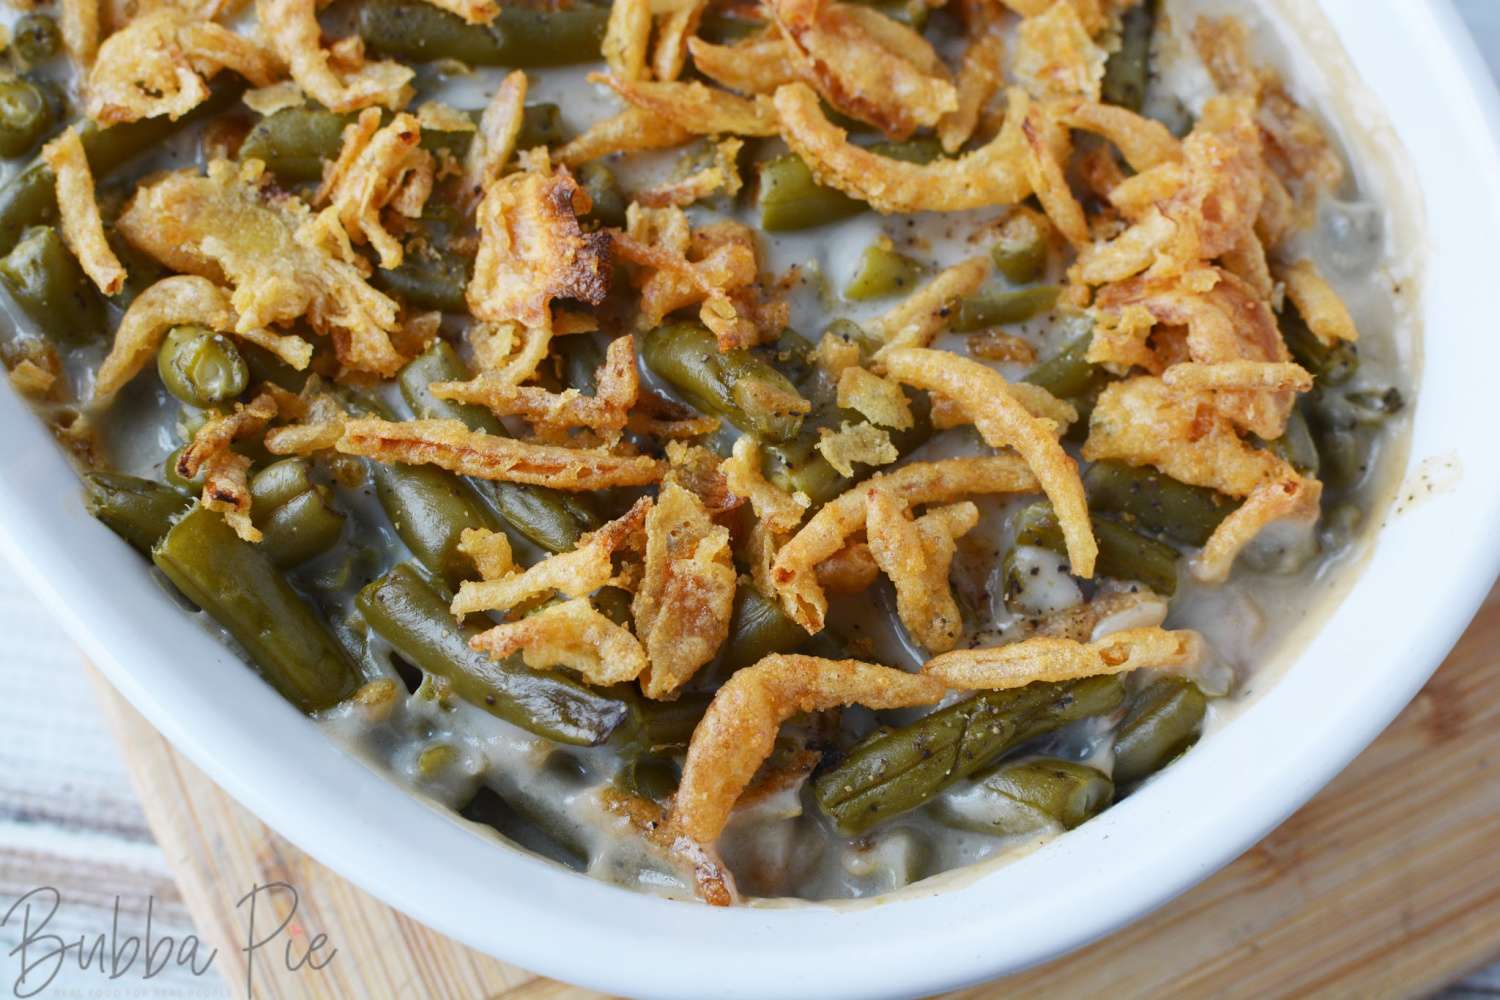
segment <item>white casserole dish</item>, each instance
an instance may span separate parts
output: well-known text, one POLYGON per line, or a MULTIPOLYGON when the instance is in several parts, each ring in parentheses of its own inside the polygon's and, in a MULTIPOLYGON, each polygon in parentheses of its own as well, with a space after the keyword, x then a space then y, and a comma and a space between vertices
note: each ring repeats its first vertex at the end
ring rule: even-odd
POLYGON ((1406 149, 1426 218, 1427 245, 1414 248, 1424 271, 1420 325, 1426 330, 1406 483, 1366 566, 1341 604, 1273 687, 1162 777, 1082 828, 1011 864, 908 889, 898 899, 844 908, 817 904, 718 910, 630 893, 495 845, 396 787, 335 746, 148 581, 139 558, 84 512, 75 475, 42 427, 12 392, 0 392, 0 417, 12 430, 0 440, 0 541, 10 559, 114 685, 180 749, 241 802, 318 859, 387 902, 470 945, 543 974, 618 993, 689 997, 868 996, 925 994, 997 976, 1075 948, 1158 906, 1244 851, 1318 790, 1378 733, 1427 680, 1485 595, 1500 564, 1500 455, 1480 411, 1497 392, 1500 340, 1492 335, 1494 234, 1500 233, 1500 109, 1489 77, 1447 0, 1320 0, 1350 62, 1406 149))

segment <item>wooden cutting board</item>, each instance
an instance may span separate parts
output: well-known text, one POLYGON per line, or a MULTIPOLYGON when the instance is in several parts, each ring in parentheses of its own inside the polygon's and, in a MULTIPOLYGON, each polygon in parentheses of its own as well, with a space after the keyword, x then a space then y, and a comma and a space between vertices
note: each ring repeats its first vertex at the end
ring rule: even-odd
MULTIPOLYGON (((1037 969, 955 994, 968 1000, 1037 997, 1405 997, 1424 995, 1500 954, 1500 669, 1500 593, 1497 589, 1434 679, 1383 736, 1312 802, 1228 868, 1144 920, 1090 947, 1037 969)), ((367 896, 281 839, 175 752, 152 727, 101 681, 101 698, 129 765, 137 792, 205 942, 219 946, 217 963, 235 995, 245 996, 244 915, 233 907, 244 886, 285 880, 301 890, 292 933, 304 941, 323 932, 340 952, 322 971, 287 971, 284 961, 260 959, 253 970, 256 998, 586 998, 600 995, 541 978, 467 949, 367 896)))

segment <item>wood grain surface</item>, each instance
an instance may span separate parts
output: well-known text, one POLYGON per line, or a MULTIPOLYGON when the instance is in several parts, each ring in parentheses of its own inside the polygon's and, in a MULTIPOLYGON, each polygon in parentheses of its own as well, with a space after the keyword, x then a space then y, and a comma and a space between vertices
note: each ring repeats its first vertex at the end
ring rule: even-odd
MULTIPOLYGON (((1493 594, 1448 660, 1392 727, 1317 798, 1234 864, 1141 922, 1068 957, 1022 974, 953 995, 969 1000, 1029 997, 1408 997, 1426 994, 1500 953, 1500 730, 1500 601, 1493 594)), ((254 996, 270 998, 423 997, 587 998, 598 994, 552 982, 475 953, 379 903, 313 861, 264 826, 182 758, 129 706, 105 687, 101 694, 152 827, 202 936, 220 947, 219 967, 239 996, 245 995, 244 917, 225 888, 282 880, 301 891, 293 935, 327 934, 348 960, 333 960, 322 972, 288 971, 280 961, 256 964, 254 996)), ((284 915, 288 900, 272 897, 284 915)))

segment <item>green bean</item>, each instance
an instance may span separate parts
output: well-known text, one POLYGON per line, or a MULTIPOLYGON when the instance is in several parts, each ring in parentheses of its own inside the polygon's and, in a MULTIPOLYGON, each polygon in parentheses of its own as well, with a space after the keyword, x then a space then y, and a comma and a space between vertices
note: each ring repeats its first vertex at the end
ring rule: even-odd
MULTIPOLYGON (((84 122, 80 129, 80 137, 96 183, 145 151, 156 148, 186 126, 215 117, 236 101, 243 88, 243 82, 227 73, 214 81, 209 98, 175 123, 165 116, 116 125, 103 130, 91 122, 84 122)), ((29 227, 52 222, 57 218, 54 175, 44 162, 36 160, 0 188, 0 255, 9 254, 29 227)))
POLYGON ((1238 502, 1207 488, 1188 485, 1149 468, 1129 466, 1119 462, 1095 462, 1089 468, 1083 478, 1091 510, 1113 513, 1146 532, 1164 536, 1182 545, 1202 546, 1226 516, 1238 506, 1238 502))
POLYGON ((959 311, 951 326, 956 332, 970 332, 997 326, 1022 322, 1053 310, 1060 293, 1060 287, 1044 285, 1012 290, 982 292, 961 301, 959 311))
POLYGON ((1111 712, 1124 701, 1123 683, 1112 675, 1062 683, 1037 683, 1018 689, 981 694, 928 715, 907 726, 877 734, 854 747, 841 763, 824 772, 814 783, 814 795, 820 807, 844 834, 857 836, 888 819, 922 805, 952 783, 974 773, 1022 743, 1074 721, 1111 712))
POLYGON ((1180 755, 1196 741, 1206 712, 1207 703, 1202 691, 1189 679, 1163 674, 1132 695, 1128 703, 1127 713, 1116 730, 1114 745, 1114 781, 1121 785, 1133 783, 1151 775, 1180 755))
POLYGON ((758 168, 757 204, 761 228, 770 232, 800 230, 843 220, 864 211, 867 206, 840 191, 820 185, 814 180, 811 170, 797 154, 790 153, 762 162, 758 168))
POLYGON ((560 817, 548 813, 543 805, 534 798, 519 796, 505 797, 488 786, 482 786, 469 803, 457 811, 463 818, 492 828, 506 840, 529 852, 579 872, 587 871, 589 854, 587 845, 580 839, 572 826, 560 817))
POLYGON ((691 405, 705 413, 722 416, 737 427, 767 442, 784 442, 793 439, 801 428, 806 401, 780 372, 747 349, 720 351, 712 333, 698 323, 677 323, 659 327, 641 337, 641 355, 647 367, 670 384, 691 405))
POLYGON ((923 269, 919 263, 895 251, 886 240, 868 246, 863 253, 858 269, 844 291, 844 298, 854 301, 861 301, 892 296, 908 292, 920 278, 923 269))
POLYGON ((7 159, 17 157, 32 149, 52 125, 53 117, 51 105, 39 88, 25 79, 14 77, 7 80, 0 80, 0 156, 7 159))
POLYGON ((342 132, 354 117, 314 107, 300 106, 281 109, 260 119, 251 129, 240 146, 238 155, 240 160, 259 159, 282 184, 321 180, 325 163, 337 157, 342 145, 342 132))
POLYGON ((1289 415, 1284 433, 1280 437, 1264 443, 1265 447, 1293 466, 1301 474, 1317 476, 1319 466, 1319 453, 1308 422, 1300 408, 1294 408, 1289 415))
POLYGON ((628 199, 620 187, 613 172, 601 162, 591 161, 580 166, 577 171, 577 180, 580 186, 590 197, 592 207, 582 218, 602 226, 622 228, 626 225, 626 214, 628 199))
POLYGON ((767 26, 767 21, 743 16, 740 12, 729 10, 718 10, 710 7, 702 14, 697 32, 697 36, 711 43, 721 45, 738 41, 764 30, 767 26))
POLYGON ((1000 274, 1013 284, 1022 285, 1037 281, 1044 274, 1048 259, 1048 237, 1045 225, 1028 211, 1018 211, 1003 224, 999 231, 999 238, 990 251, 992 260, 1000 274))
POLYGON ((1354 342, 1339 340, 1328 346, 1319 340, 1307 326, 1294 306, 1289 303, 1280 318, 1280 325, 1285 343, 1293 359, 1312 374, 1317 383, 1327 386, 1342 385, 1353 376, 1359 365, 1358 353, 1354 342))
POLYGON ((728 675, 759 660, 768 655, 796 650, 808 641, 808 634, 784 612, 776 601, 763 594, 755 585, 743 582, 737 588, 732 614, 729 637, 725 644, 715 671, 726 679, 728 675))
POLYGON ((355 603, 368 625, 405 659, 430 674, 444 678, 460 698, 508 722, 556 742, 584 746, 601 744, 627 718, 631 705, 620 699, 593 689, 556 672, 531 670, 516 656, 497 661, 469 647, 469 640, 482 630, 476 625, 460 625, 450 614, 446 598, 409 565, 402 564, 361 590, 355 603))
POLYGON ((1092 330, 1066 343, 1057 353, 1039 363, 1023 380, 1046 389, 1055 396, 1076 403, 1095 395, 1109 380, 1108 374, 1103 368, 1088 361, 1086 356, 1092 340, 1092 330))
POLYGON ((625 759, 616 777, 616 783, 624 790, 639 797, 658 802, 663 802, 676 791, 680 783, 680 771, 676 763, 670 758, 657 755, 642 755, 625 759))
POLYGON ((584 2, 553 10, 537 10, 519 6, 505 6, 491 24, 468 25, 460 17, 416 0, 370 0, 359 8, 358 33, 373 50, 409 61, 455 60, 473 66, 499 66, 523 68, 579 64, 599 59, 609 8, 584 2))
POLYGON ((200 326, 177 326, 170 330, 158 351, 158 373, 165 388, 175 397, 191 406, 206 407, 233 399, 243 393, 249 382, 248 367, 233 343, 225 336, 200 326))
POLYGON ((257 473, 251 481, 252 519, 264 535, 260 545, 278 568, 285 569, 298 565, 332 548, 342 536, 345 516, 331 506, 331 491, 310 479, 310 463, 300 458, 289 458, 272 463, 257 473))
MULTIPOLYGON (((188 445, 184 444, 165 458, 162 467, 163 477, 168 485, 183 495, 194 497, 200 495, 203 487, 206 471, 202 469, 191 479, 183 477, 178 471, 178 460, 188 445)), ((192 437, 189 433, 184 437, 192 437)))
POLYGON ((1024 834, 1055 825, 1069 831, 1105 809, 1113 798, 1114 786, 1109 776, 1090 766, 1059 758, 1041 758, 1006 764, 976 778, 973 788, 949 801, 939 800, 938 817, 949 825, 977 832, 1001 835, 1024 834))
POLYGON ((409 250, 398 267, 393 269, 379 268, 372 273, 372 283, 379 289, 397 297, 412 307, 439 310, 450 313, 463 313, 467 311, 466 289, 471 277, 472 259, 460 254, 439 252, 430 241, 427 247, 409 250))
MULTIPOLYGON (((803 430, 797 438, 789 442, 768 445, 765 450, 768 476, 779 486, 791 492, 804 492, 814 503, 820 505, 846 491, 859 481, 876 471, 875 466, 856 466, 855 476, 845 476, 833 467, 816 448, 819 427, 837 426, 843 421, 859 421, 863 417, 852 410, 825 407, 803 430)), ((932 434, 930 397, 923 393, 907 396, 914 416, 913 427, 890 431, 890 439, 899 454, 905 454, 926 442, 932 434)))
POLYGON ((21 311, 37 326, 43 337, 58 345, 76 345, 98 340, 107 333, 103 299, 52 226, 38 226, 29 230, 0 263, 0 279, 21 311))
POLYGON ((91 514, 139 551, 148 556, 151 550, 170 528, 173 520, 192 506, 192 500, 164 485, 134 476, 103 472, 88 472, 83 477, 85 506, 91 514))
POLYGON ((706 711, 712 699, 708 693, 685 693, 672 701, 658 701, 632 695, 633 703, 630 717, 617 734, 617 739, 628 752, 661 753, 686 748, 698 723, 706 711))
POLYGON ((372 461, 369 470, 376 487, 376 495, 401 540, 424 567, 448 585, 455 586, 464 579, 474 576, 473 560, 458 550, 462 532, 467 528, 498 530, 500 526, 469 484, 462 479, 433 466, 401 466, 372 461))
POLYGON ((1329 491, 1341 491, 1355 488, 1364 480, 1374 456, 1376 434, 1380 425, 1404 407, 1404 400, 1399 390, 1393 389, 1347 392, 1319 388, 1307 398, 1309 428, 1318 456, 1319 477, 1329 491))
MULTIPOLYGON (((601 519, 585 497, 532 485, 497 482, 469 482, 472 488, 492 503, 501 517, 526 538, 551 552, 567 551, 575 546, 580 535, 599 526, 601 519)), ((446 341, 438 340, 425 352, 407 364, 397 376, 403 397, 417 418, 424 419, 458 419, 470 428, 496 435, 506 435, 505 428, 493 414, 481 406, 437 399, 429 390, 432 382, 465 380, 470 375, 456 352, 446 341)))
POLYGON ((31 13, 18 18, 12 30, 12 43, 25 62, 33 65, 49 60, 58 54, 62 45, 61 32, 55 19, 43 13, 31 13))
POLYGON ((1120 46, 1107 58, 1102 86, 1102 98, 1105 103, 1117 105, 1139 113, 1144 106, 1151 78, 1151 49, 1156 17, 1156 0, 1146 0, 1125 13, 1122 18, 1120 46))
MULTIPOLYGON (((1176 591, 1179 554, 1176 549, 1143 535, 1122 522, 1104 515, 1091 514, 1091 523, 1098 546, 1097 572, 1111 579, 1140 581, 1161 595, 1171 597, 1176 591)), ((1021 509, 1015 516, 1015 538, 1018 545, 1038 546, 1062 554, 1066 554, 1066 546, 1054 511, 1048 502, 1038 502, 1021 509)))
POLYGON ((328 708, 354 693, 359 683, 356 671, 318 614, 296 593, 271 563, 270 558, 253 544, 241 540, 218 513, 197 506, 175 523, 151 553, 154 562, 179 590, 231 634, 248 653, 265 679, 304 713, 328 708))
POLYGON ((562 385, 587 395, 595 394, 597 387, 597 371, 605 360, 605 353, 595 338, 588 335, 563 337, 554 350, 561 362, 562 385))

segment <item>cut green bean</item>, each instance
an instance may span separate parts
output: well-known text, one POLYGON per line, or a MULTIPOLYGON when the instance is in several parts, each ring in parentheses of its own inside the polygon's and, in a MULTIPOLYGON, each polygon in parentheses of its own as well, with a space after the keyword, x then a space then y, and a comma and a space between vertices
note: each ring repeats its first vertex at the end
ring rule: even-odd
POLYGON ((579 185, 590 196, 591 208, 582 218, 602 226, 622 228, 626 225, 626 213, 629 200, 621 188, 613 172, 601 162, 591 161, 580 166, 576 172, 579 185))
POLYGON ((57 345, 76 345, 100 340, 107 333, 103 299, 52 226, 38 226, 29 230, 0 263, 0 279, 17 305, 45 338, 57 345))
POLYGON ((701 676, 713 684, 721 683, 738 670, 753 664, 768 655, 794 651, 806 644, 809 637, 806 631, 786 614, 776 601, 766 596, 753 584, 741 582, 737 589, 732 613, 729 636, 716 663, 701 676))
POLYGON ((1107 59, 1101 88, 1103 101, 1140 113, 1144 107, 1151 78, 1151 49, 1156 17, 1156 0, 1145 0, 1123 14, 1121 26, 1121 34, 1118 47, 1107 59))
POLYGON ((713 334, 697 323, 679 323, 661 326, 641 337, 641 355, 647 367, 670 384, 691 405, 704 413, 721 416, 742 430, 768 442, 784 442, 795 438, 802 425, 807 402, 781 373, 752 352, 741 348, 721 353, 713 334))
POLYGON ((310 479, 310 463, 300 458, 289 458, 272 463, 257 473, 251 482, 252 519, 263 535, 260 545, 278 568, 284 569, 299 565, 329 550, 342 536, 346 516, 332 507, 331 491, 310 479))
POLYGON ((515 846, 578 872, 587 871, 589 855, 588 845, 581 840, 572 826, 546 810, 536 797, 504 797, 488 786, 480 788, 472 800, 458 811, 464 819, 489 827, 515 846))
POLYGON ((895 251, 887 241, 879 241, 865 248, 859 266, 844 292, 844 297, 854 302, 907 294, 920 279, 923 269, 919 263, 895 251))
POLYGON ((1105 809, 1113 798, 1114 786, 1109 776, 1090 766, 1063 759, 1041 758, 1005 764, 975 779, 973 786, 938 802, 938 817, 945 823, 963 829, 1003 836, 1024 834, 1055 826, 1069 831, 1105 809))
POLYGON ((505 6, 490 24, 466 24, 460 17, 418 0, 370 0, 359 7, 358 33, 373 50, 408 61, 423 62, 452 59, 472 66, 498 66, 524 68, 581 64, 599 59, 610 8, 583 2, 559 9, 540 10, 519 6, 505 6))
POLYGON ((1206 712, 1207 702, 1201 690, 1190 679, 1164 674, 1151 681, 1129 698, 1126 716, 1116 730, 1114 745, 1114 781, 1122 786, 1138 781, 1156 772, 1179 756, 1197 740, 1206 712))
POLYGON ((62 36, 57 22, 53 17, 34 11, 19 18, 12 29, 12 44, 28 65, 35 65, 53 58, 62 50, 62 36))
POLYGON ((446 599, 410 566, 403 563, 361 590, 356 603, 367 624, 410 663, 447 681, 459 698, 528 731, 560 743, 584 746, 600 744, 629 716, 630 704, 552 671, 537 671, 526 666, 518 655, 497 661, 469 647, 469 640, 482 630, 476 625, 459 625, 449 611, 446 599))
POLYGON ((957 332, 971 332, 992 327, 1023 322, 1052 311, 1060 294, 1060 288, 1056 286, 1034 286, 1022 289, 982 292, 961 301, 958 313, 950 327, 957 332))
POLYGON ((989 252, 998 272, 1014 285, 1025 285, 1036 281, 1044 275, 1048 259, 1048 233, 1045 221, 1040 220, 1028 211, 1017 211, 1000 227, 998 239, 989 252))
POLYGON ((85 506, 90 513, 136 549, 149 557, 151 550, 169 530, 173 521, 192 506, 193 501, 175 490, 153 481, 122 474, 91 471, 83 476, 85 506))
POLYGON ((1346 392, 1319 388, 1307 398, 1309 428, 1318 456, 1319 477, 1329 492, 1351 490, 1363 481, 1374 458, 1376 437, 1382 424, 1404 407, 1404 400, 1399 390, 1387 389, 1346 392))
MULTIPOLYGON (((581 534, 599 527, 600 519, 586 497, 528 484, 469 481, 469 486, 492 504, 501 517, 523 536, 551 552, 567 551, 575 547, 581 534)), ((409 362, 397 376, 403 397, 418 419, 458 419, 470 428, 501 437, 508 434, 498 418, 481 406, 439 399, 430 392, 432 382, 466 380, 470 375, 456 351, 446 342, 438 339, 421 355, 409 362)))
POLYGON ((805 162, 795 154, 789 153, 760 163, 757 204, 761 228, 769 232, 801 230, 846 219, 865 210, 865 204, 835 189, 819 185, 805 162))
POLYGON ((178 589, 232 635, 249 654, 265 679, 304 713, 326 709, 352 695, 358 686, 358 674, 318 614, 295 592, 264 553, 238 537, 220 514, 197 506, 174 524, 152 552, 153 561, 178 589))
POLYGON ((33 148, 53 124, 52 106, 40 88, 26 79, 15 77, 0 81, 0 158, 8 159, 20 156, 33 148))
POLYGON ((336 158, 341 150, 343 129, 355 118, 319 108, 300 106, 281 109, 260 119, 251 129, 240 146, 238 155, 241 160, 258 159, 283 184, 321 180, 325 163, 336 158))
POLYGON ((1306 325, 1294 306, 1289 302, 1280 317, 1280 326, 1286 346, 1293 359, 1313 375, 1317 383, 1324 386, 1342 385, 1353 376, 1359 365, 1357 346, 1352 342, 1340 340, 1328 346, 1319 340, 1306 325))
POLYGON ((1121 679, 1108 676, 1063 683, 1035 683, 1023 688, 982 694, 928 715, 907 726, 880 733, 854 747, 840 764, 824 772, 814 783, 815 799, 841 832, 854 837, 891 818, 922 805, 957 780, 972 775, 1018 745, 1074 721, 1115 711, 1125 698, 1121 679))
POLYGON ((1109 380, 1109 373, 1100 366, 1087 361, 1087 355, 1092 339, 1092 330, 1069 341, 1055 354, 1040 363, 1024 377, 1024 381, 1044 388, 1053 395, 1071 402, 1079 408, 1082 426, 1087 427, 1087 411, 1092 409, 1091 401, 1109 380))
POLYGON ((1316 477, 1319 469, 1319 453, 1308 422, 1300 408, 1294 408, 1289 415, 1284 433, 1280 437, 1264 443, 1265 447, 1294 467, 1299 473, 1316 477))
MULTIPOLYGON (((855 411, 826 406, 809 421, 799 436, 792 441, 766 446, 766 473, 775 484, 793 493, 805 493, 816 506, 831 500, 877 470, 874 466, 857 465, 854 476, 845 476, 833 467, 816 447, 819 427, 836 427, 843 421, 856 422, 864 418, 855 411)), ((890 431, 890 439, 899 454, 905 454, 924 444, 932 435, 930 398, 924 392, 907 396, 915 420, 910 428, 890 431)))
POLYGON ((1213 490, 1183 483, 1150 468, 1129 466, 1119 462, 1095 462, 1089 468, 1083 478, 1091 510, 1108 512, 1149 533, 1166 537, 1183 545, 1202 546, 1226 516, 1238 506, 1238 502, 1213 490))
MULTIPOLYGON (((1093 533, 1098 545, 1097 573, 1106 578, 1144 583, 1159 595, 1170 597, 1176 592, 1179 554, 1175 548, 1139 533, 1121 521, 1099 514, 1091 514, 1093 533)), ((1054 511, 1049 503, 1039 502, 1024 507, 1015 517, 1015 538, 1018 545, 1039 546, 1061 554, 1066 554, 1066 545, 1054 511)))
POLYGON ((401 540, 419 562, 438 578, 451 586, 475 575, 473 560, 458 549, 465 528, 499 530, 499 524, 468 483, 450 473, 432 466, 401 466, 371 461, 369 470, 376 487, 377 497, 401 540))
POLYGON ((178 399, 191 406, 207 407, 233 399, 243 393, 249 382, 248 367, 234 344, 225 336, 200 326, 178 326, 170 330, 158 351, 158 373, 165 388, 178 399))

